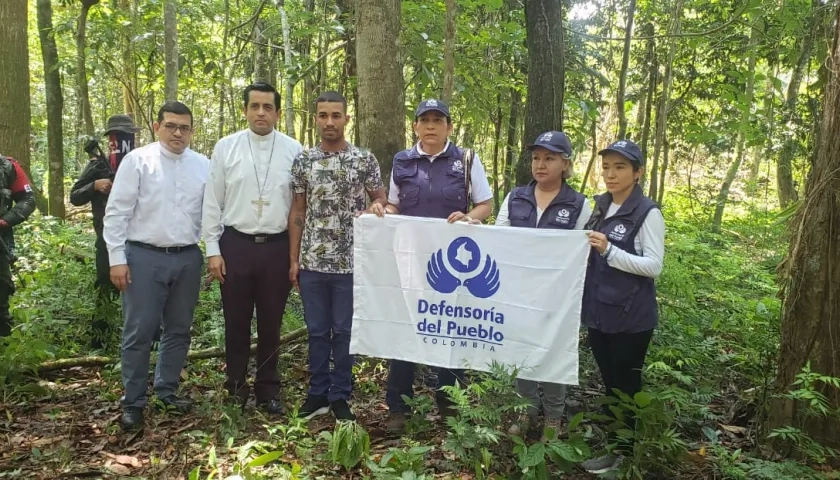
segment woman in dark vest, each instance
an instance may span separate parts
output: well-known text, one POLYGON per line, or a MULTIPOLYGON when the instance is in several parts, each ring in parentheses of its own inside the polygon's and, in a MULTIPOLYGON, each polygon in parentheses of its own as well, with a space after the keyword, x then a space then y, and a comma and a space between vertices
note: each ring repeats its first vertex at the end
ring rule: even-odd
MULTIPOLYGON (((533 179, 529 184, 515 188, 504 200, 496 219, 495 225, 531 228, 570 229, 582 229, 591 215, 591 208, 584 196, 573 189, 566 183, 566 179, 572 176, 572 144, 563 132, 551 131, 541 134, 528 149, 531 155, 531 167, 533 179)), ((566 389, 565 385, 517 379, 517 388, 521 396, 530 401, 526 438, 533 440, 539 439, 543 431, 540 412, 544 415, 545 424, 559 431, 564 413, 566 389), (543 394, 540 399, 540 386, 543 394)), ((511 428, 510 433, 515 434, 521 428, 517 425, 511 428)))
MULTIPOLYGON (((386 213, 422 217, 447 219, 448 223, 461 222, 479 223, 491 214, 492 193, 483 167, 477 155, 472 155, 448 140, 453 128, 448 106, 441 100, 430 99, 420 103, 416 111, 413 127, 419 141, 413 148, 397 153, 394 158, 387 206, 372 204, 370 211, 380 216, 386 213)), ((386 427, 391 433, 402 433, 407 415, 410 411, 402 396, 413 397, 415 363, 398 360, 391 360, 387 383, 386 403, 390 409, 386 427)), ((438 374, 438 387, 453 386, 457 378, 463 378, 461 370, 439 369, 438 374)), ((441 419, 453 415, 454 411, 446 394, 439 390, 436 399, 441 419)))
MULTIPOLYGON (((588 330, 589 344, 600 370, 608 395, 615 396, 614 390, 618 390, 632 397, 641 390, 641 373, 649 343, 659 320, 654 279, 659 276, 663 267, 665 226, 663 217, 657 205, 644 195, 638 181, 644 172, 644 160, 640 148, 631 140, 619 140, 598 153, 602 156, 602 175, 607 187, 607 193, 595 197, 595 209, 585 228, 593 231, 589 235, 589 242, 592 247, 584 291, 582 319, 588 330)), ((603 473, 617 468, 622 459, 622 453, 630 453, 632 445, 622 444, 614 451, 587 461, 582 466, 591 473, 603 473)), ((636 420, 628 415, 625 421, 629 429, 634 430, 636 420)))

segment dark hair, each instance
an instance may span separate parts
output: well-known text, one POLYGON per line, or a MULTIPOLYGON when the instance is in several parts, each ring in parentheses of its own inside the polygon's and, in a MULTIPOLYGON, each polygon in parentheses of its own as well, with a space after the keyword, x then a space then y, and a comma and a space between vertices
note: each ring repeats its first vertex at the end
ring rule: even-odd
POLYGON ((190 118, 190 124, 192 127, 193 121, 193 116, 191 110, 184 104, 175 100, 170 102, 166 102, 159 110, 157 115, 157 119, 158 123, 162 122, 163 120, 164 113, 171 113, 177 115, 188 115, 190 118))
POLYGON ((315 101, 315 107, 316 113, 318 104, 327 102, 332 103, 342 103, 344 114, 347 110, 347 102, 344 96, 337 92, 333 91, 328 91, 321 94, 315 101))
POLYGON ((274 105, 276 110, 280 110, 280 95, 274 87, 267 83, 259 82, 250 85, 246 87, 243 93, 243 104, 247 109, 249 102, 249 95, 251 91, 256 91, 270 93, 274 93, 274 105))

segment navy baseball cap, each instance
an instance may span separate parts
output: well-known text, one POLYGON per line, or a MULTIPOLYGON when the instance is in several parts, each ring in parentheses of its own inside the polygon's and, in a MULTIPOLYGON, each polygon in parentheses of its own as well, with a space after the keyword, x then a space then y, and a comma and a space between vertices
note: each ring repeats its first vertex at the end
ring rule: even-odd
POLYGON ((533 144, 529 145, 526 149, 531 150, 537 147, 545 148, 553 152, 562 154, 572 157, 572 145, 565 133, 558 131, 550 131, 540 134, 533 144))
POLYGON ((420 103, 416 111, 415 115, 415 119, 427 112, 431 111, 435 111, 439 112, 448 118, 451 119, 448 105, 441 100, 433 99, 429 99, 420 103))
POLYGON ((603 156, 605 153, 612 152, 620 154, 632 162, 635 162, 644 165, 645 161, 640 147, 634 142, 630 140, 620 140, 611 144, 604 149, 598 152, 598 154, 603 156))

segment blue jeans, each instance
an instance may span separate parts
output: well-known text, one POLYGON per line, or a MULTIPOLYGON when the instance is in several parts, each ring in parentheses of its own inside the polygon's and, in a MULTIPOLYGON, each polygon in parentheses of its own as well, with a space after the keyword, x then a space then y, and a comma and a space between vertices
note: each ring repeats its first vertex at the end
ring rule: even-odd
POLYGON ((304 310, 305 322, 308 330, 309 360, 311 374, 309 395, 327 397, 328 401, 349 400, 352 388, 351 384, 353 357, 349 352, 353 310, 353 275, 325 273, 305 270, 299 272, 299 284, 304 310), (335 368, 330 372, 330 357, 332 353, 335 368))

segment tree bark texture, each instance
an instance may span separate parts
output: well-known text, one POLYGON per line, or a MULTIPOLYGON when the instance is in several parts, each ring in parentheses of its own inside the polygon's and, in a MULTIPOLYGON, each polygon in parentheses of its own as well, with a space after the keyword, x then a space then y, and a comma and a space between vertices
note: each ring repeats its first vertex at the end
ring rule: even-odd
POLYGON ((15 157, 30 177, 30 140, 31 124, 29 63, 27 34, 28 36, 28 21, 27 0, 5 0, 0 2, 0 39, 0 43, 3 47, 3 52, 0 56, 0 126, 0 154, 15 157))
MULTIPOLYGON (((835 7, 834 40, 828 62, 829 78, 825 89, 820 138, 821 148, 813 152, 813 168, 805 190, 803 202, 791 223, 792 233, 788 255, 782 267, 784 302, 782 314, 779 363, 775 385, 776 393, 782 393, 798 387, 792 385, 796 376, 809 361, 811 371, 840 378, 840 364, 837 353, 840 349, 840 272, 840 181, 840 51, 840 7, 835 7)), ((801 429, 815 440, 830 448, 840 448, 840 419, 805 415, 806 403, 775 397, 771 403, 767 426, 773 428, 790 425, 801 429)), ((840 389, 818 384, 817 389, 825 395, 830 406, 840 405, 840 389)))
POLYGON ((358 17, 356 35, 359 103, 357 118, 361 144, 371 149, 381 165, 384 179, 390 174, 394 155, 405 148, 405 110, 402 66, 399 43, 401 13, 400 0, 358 0, 355 7, 358 17))
POLYGON ((77 80, 78 100, 77 105, 78 111, 77 116, 79 128, 84 134, 90 136, 94 135, 95 129, 93 121, 88 89, 88 82, 86 66, 86 27, 87 19, 90 8, 99 3, 99 0, 81 0, 81 10, 78 19, 76 37, 75 35, 77 53, 76 57, 77 65, 77 80))
POLYGON ((177 0, 164 0, 164 46, 165 68, 165 80, 164 91, 165 101, 178 101, 178 59, 179 55, 178 50, 177 17, 177 0))
POLYGON ((443 85, 441 97, 445 102, 451 102, 454 91, 455 61, 456 23, 456 19, 457 9, 456 0, 446 0, 445 23, 443 85))
POLYGON ((292 137, 295 136, 294 126, 295 122, 294 113, 293 95, 296 79, 291 78, 292 64, 292 51, 290 41, 290 26, 285 7, 285 0, 278 0, 277 6, 281 19, 282 36, 283 38, 285 90, 285 103, 284 114, 286 134, 292 137))
POLYGON ((625 94, 631 48, 631 43, 634 18, 636 7, 636 0, 630 0, 627 10, 627 15, 622 63, 619 78, 619 85, 617 93, 616 102, 619 124, 618 139, 625 139, 627 130, 627 121, 625 107, 625 94))
POLYGON ((65 217, 64 186, 63 117, 63 99, 58 60, 58 55, 53 28, 51 0, 37 0, 37 20, 44 67, 47 123, 49 174, 48 196, 49 202, 48 210, 50 215, 60 218, 65 217))
POLYGON ((529 56, 527 97, 526 101, 523 145, 518 166, 516 170, 516 184, 524 184, 531 180, 530 160, 523 147, 535 139, 540 133, 553 130, 563 131, 563 102, 565 83, 563 13, 561 0, 529 0, 525 5, 527 39, 526 42, 529 56))

